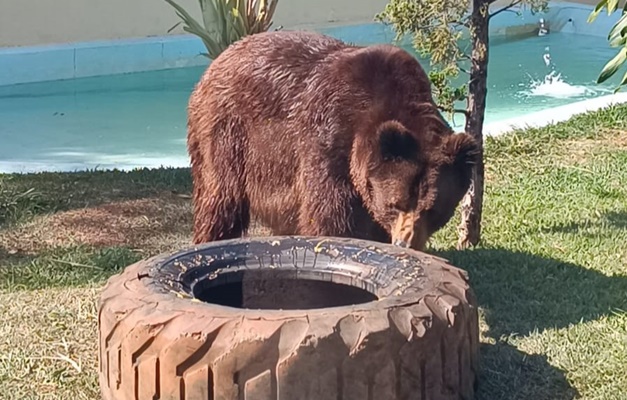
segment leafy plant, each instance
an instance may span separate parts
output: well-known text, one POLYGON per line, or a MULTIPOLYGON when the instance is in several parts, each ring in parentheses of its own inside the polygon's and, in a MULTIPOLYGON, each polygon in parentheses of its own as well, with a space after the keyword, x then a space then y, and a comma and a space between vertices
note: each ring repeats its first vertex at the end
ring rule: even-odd
POLYGON ((271 27, 278 0, 199 0, 202 16, 202 24, 195 19, 181 6, 173 0, 164 0, 175 9, 177 14, 182 20, 175 27, 182 23, 184 30, 201 38, 208 52, 207 57, 214 59, 230 45, 245 36, 266 31, 271 27))
MULTIPOLYGON (((627 60, 627 1, 623 1, 622 11, 622 15, 609 32, 608 36, 608 40, 611 47, 620 47, 618 53, 609 61, 605 65, 598 77, 597 83, 602 83, 611 77, 624 65, 627 60)), ((619 10, 620 0, 601 0, 590 15, 588 19, 589 23, 593 22, 598 16, 603 9, 607 10, 608 16, 619 10)), ((613 92, 619 91, 623 86, 627 85, 627 70, 623 77, 613 92)))

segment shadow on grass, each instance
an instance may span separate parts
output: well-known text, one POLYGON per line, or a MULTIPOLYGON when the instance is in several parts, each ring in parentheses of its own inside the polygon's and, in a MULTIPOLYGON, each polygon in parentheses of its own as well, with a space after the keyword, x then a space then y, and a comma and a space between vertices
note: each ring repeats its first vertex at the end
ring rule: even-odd
POLYGON ((10 265, 20 264, 24 264, 29 262, 36 258, 36 256, 31 254, 17 253, 7 250, 4 246, 0 245, 0 274, 10 265))
POLYGON ((607 276, 593 270, 574 264, 521 252, 515 252, 499 248, 482 248, 463 251, 441 251, 436 254, 447 259, 453 264, 469 272, 472 285, 489 327, 487 335, 497 340, 495 345, 482 345, 482 376, 479 399, 573 399, 577 393, 568 383, 562 371, 550 365, 544 356, 526 354, 499 340, 512 334, 524 336, 532 332, 555 328, 561 328, 587 321, 595 320, 617 309, 627 310, 627 278, 607 276))
POLYGON ((102 171, 68 172, 51 172, 32 174, 0 174, 0 225, 17 221, 37 215, 94 206, 124 200, 136 200, 154 196, 164 191, 187 194, 191 192, 192 182, 189 168, 161 168, 159 169, 139 169, 128 172, 114 170, 102 171))
POLYGON ((480 305, 485 308, 486 319, 490 329, 489 335, 496 338, 512 334, 525 335, 535 330, 541 331, 551 328, 563 328, 569 325, 597 319, 617 309, 627 310, 627 278, 607 276, 593 270, 559 260, 541 257, 531 254, 496 248, 497 249, 475 249, 463 251, 443 251, 436 254, 449 260, 452 264, 468 271, 480 305))
POLYGON ((512 346, 501 342, 494 344, 482 344, 480 350, 480 370, 479 383, 476 394, 476 400, 570 400, 576 398, 578 394, 577 390, 571 386, 567 380, 563 371, 549 364, 547 359, 544 355, 524 353, 512 346))
MULTIPOLYGON (((553 226, 545 230, 546 232, 576 234, 593 235, 585 230, 591 228, 598 228, 609 227, 615 229, 627 229, 627 211, 622 210, 617 212, 610 212, 601 214, 599 220, 595 221, 574 222, 553 226)), ((598 236, 598 234, 594 234, 594 236, 598 236)))

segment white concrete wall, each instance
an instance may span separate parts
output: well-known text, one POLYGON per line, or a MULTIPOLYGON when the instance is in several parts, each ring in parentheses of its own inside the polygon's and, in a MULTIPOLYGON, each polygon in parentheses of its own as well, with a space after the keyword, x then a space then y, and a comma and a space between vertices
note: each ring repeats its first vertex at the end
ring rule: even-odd
MULTIPOLYGON (((130 38, 166 35, 168 29, 179 21, 172 7, 162 0, 0 0, 0 47, 6 47, 130 38)), ((282 25, 287 28, 308 27, 322 27, 327 25, 372 22, 374 15, 382 10, 389 0, 279 0, 274 26, 282 25)), ((198 0, 177 0, 196 17, 200 18, 200 10, 198 0)), ((569 0, 577 3, 596 4, 598 0, 569 0)), ((182 29, 178 27, 172 34, 182 33, 182 29)), ((511 0, 496 0, 501 3, 511 0)))
MULTIPOLYGON (((62 43, 165 35, 168 29, 179 21, 173 8, 162 0, 0 0, 0 47, 23 46, 56 43, 62 43)), ((338 23, 350 23, 371 22, 375 14, 383 10, 388 0, 279 0, 273 26, 282 25, 287 28, 311 26, 322 26, 338 23)), ((177 0, 198 19, 200 11, 198 0, 177 0)), ((182 33, 180 27, 171 33, 182 33)))

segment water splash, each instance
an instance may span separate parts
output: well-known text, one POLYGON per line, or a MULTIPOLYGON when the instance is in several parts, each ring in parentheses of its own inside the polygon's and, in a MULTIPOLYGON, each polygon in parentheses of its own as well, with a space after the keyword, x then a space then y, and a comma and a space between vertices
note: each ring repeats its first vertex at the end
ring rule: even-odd
POLYGON ((530 75, 531 81, 528 88, 523 94, 530 96, 536 96, 556 98, 561 99, 594 95, 599 92, 583 85, 574 85, 570 84, 563 79, 561 75, 556 69, 556 67, 551 58, 550 49, 547 45, 542 58, 546 66, 551 71, 540 80, 535 80, 530 75))
POLYGON ((540 96, 558 98, 567 98, 584 96, 596 94, 598 92, 583 85, 572 85, 562 79, 561 74, 555 71, 552 71, 541 80, 532 80, 530 86, 530 90, 526 93, 530 96, 540 96))
MULTIPOLYGON (((550 49, 547 45, 547 47, 545 47, 545 54, 543 55, 543 59, 547 67, 551 67, 551 62, 552 64, 550 53, 550 49)), ((555 67, 551 68, 554 69, 554 68, 555 67)))

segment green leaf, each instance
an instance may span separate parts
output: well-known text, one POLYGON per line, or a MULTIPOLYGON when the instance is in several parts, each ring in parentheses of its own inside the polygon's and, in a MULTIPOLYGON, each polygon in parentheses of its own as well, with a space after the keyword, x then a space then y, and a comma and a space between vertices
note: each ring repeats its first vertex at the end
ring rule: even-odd
POLYGON ((618 39, 627 37, 627 13, 621 16, 621 17, 611 29, 608 35, 608 40, 612 42, 618 39))
POLYGON ((172 0, 164 0, 173 7, 177 12, 179 16, 185 23, 191 27, 195 25, 196 26, 200 27, 200 24, 182 7, 172 0))
POLYGON ((183 21, 186 25, 183 29, 187 32, 199 36, 203 41, 214 59, 220 52, 216 52, 219 48, 216 42, 212 39, 198 22, 188 13, 179 5, 172 0, 164 0, 176 9, 177 14, 183 21))
POLYGON ((619 0, 608 0, 607 3, 607 7, 608 15, 609 15, 616 11, 616 10, 618 6, 619 0))
POLYGON ((627 45, 627 35, 623 36, 617 36, 609 42, 610 47, 620 47, 626 45, 627 45))
POLYGON ((199 31, 191 28, 186 25, 183 29, 187 32, 195 35, 201 38, 203 42, 207 48, 211 56, 210 58, 215 59, 220 52, 220 48, 219 44, 214 41, 203 31, 199 31))
POLYGON ((214 38, 216 42, 222 43, 226 40, 226 36, 223 34, 225 21, 224 20, 225 17, 222 13, 221 6, 224 0, 199 0, 205 4, 202 14, 204 26, 207 32, 214 38))
POLYGON ((615 74, 616 71, 624 64, 627 59, 627 47, 623 47, 616 55, 616 56, 605 65, 598 78, 596 83, 602 83, 615 74))
POLYGON ((608 2, 608 0, 601 0, 596 6, 589 16, 587 22, 590 23, 594 21, 598 16, 601 11, 606 5, 608 2))
MULTIPOLYGON (((236 5, 235 9, 242 17, 241 24, 243 30, 246 34, 250 32, 252 26, 248 18, 249 14, 248 15, 247 4, 249 2, 251 7, 254 6, 255 0, 248 2, 245 0, 239 0, 236 5)), ((260 16, 257 14, 255 20, 260 16)))
POLYGON ((626 71, 621 81, 616 87, 613 92, 615 94, 627 85, 627 73, 626 71))
POLYGON ((182 21, 180 21, 167 30, 167 33, 170 33, 180 25, 181 25, 182 21))

